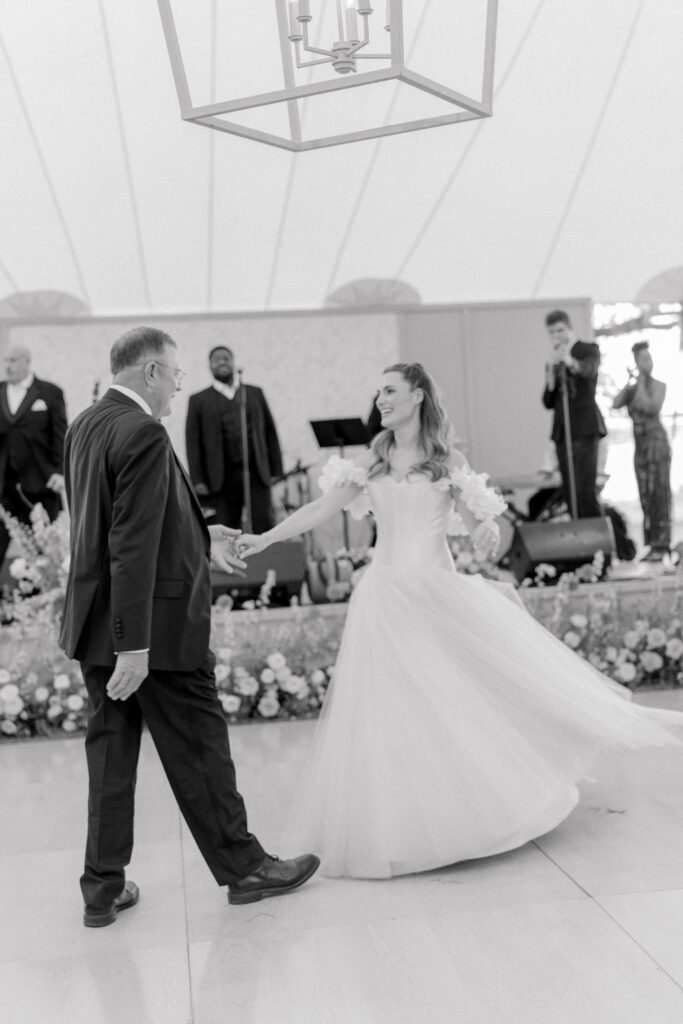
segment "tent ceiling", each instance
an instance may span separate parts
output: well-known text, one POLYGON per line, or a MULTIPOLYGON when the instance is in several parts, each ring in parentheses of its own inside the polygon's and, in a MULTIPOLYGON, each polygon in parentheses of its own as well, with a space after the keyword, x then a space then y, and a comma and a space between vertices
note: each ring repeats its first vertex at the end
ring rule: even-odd
MULTIPOLYGON (((683 12, 681 0, 626 0, 608 4, 585 0, 500 0, 494 115, 491 119, 296 155, 181 122, 157 7, 153 0, 62 0, 57 4, 21 4, 0 0, 0 98, 4 135, 0 197, 0 296, 38 290, 70 293, 97 313, 318 307, 349 281, 398 278, 429 302, 525 298, 586 293, 597 299, 633 299, 648 280, 681 263, 683 204, 677 201, 683 176, 683 63, 680 58, 683 12)), ((273 0, 254 0, 261 19, 270 15, 273 0)))

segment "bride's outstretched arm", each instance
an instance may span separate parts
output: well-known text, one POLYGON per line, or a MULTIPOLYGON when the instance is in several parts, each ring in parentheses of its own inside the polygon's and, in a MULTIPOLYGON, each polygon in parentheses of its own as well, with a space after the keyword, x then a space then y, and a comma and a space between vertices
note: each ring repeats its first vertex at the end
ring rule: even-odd
POLYGON ((357 497, 362 488, 355 484, 334 487, 325 494, 295 511, 294 513, 271 529, 260 535, 243 534, 237 541, 241 557, 247 557, 264 549, 274 543, 290 539, 312 530, 340 511, 357 497))

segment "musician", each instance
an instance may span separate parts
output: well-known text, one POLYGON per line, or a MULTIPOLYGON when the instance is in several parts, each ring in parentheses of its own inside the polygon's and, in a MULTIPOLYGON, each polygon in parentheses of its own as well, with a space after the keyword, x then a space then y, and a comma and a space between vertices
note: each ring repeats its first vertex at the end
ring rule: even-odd
POLYGON ((245 501, 245 476, 248 480, 251 502, 251 530, 255 533, 265 532, 274 525, 271 489, 272 479, 282 475, 282 458, 276 427, 263 391, 258 386, 242 384, 235 367, 234 353, 225 345, 214 347, 209 354, 209 366, 213 379, 211 386, 190 396, 186 424, 186 442, 189 471, 196 492, 203 506, 215 511, 208 521, 238 528, 243 525, 242 518, 245 501), (245 447, 242 427, 246 418, 247 443, 245 447), (247 456, 246 468, 244 462, 245 448, 247 456))
POLYGON ((571 510, 569 470, 567 455, 567 427, 565 420, 563 392, 566 391, 576 497, 576 513, 578 518, 600 516, 601 512, 596 484, 599 442, 607 433, 602 415, 595 400, 600 354, 598 344, 577 340, 567 313, 561 310, 555 310, 547 314, 545 322, 551 345, 551 359, 546 365, 546 380, 542 399, 544 406, 554 412, 551 437, 556 449, 565 498, 571 510))
POLYGON ((640 341, 631 346, 637 369, 629 370, 627 383, 616 396, 613 403, 613 409, 626 408, 633 422, 635 450, 634 455, 634 466, 643 516, 644 541, 648 548, 643 560, 661 561, 671 548, 671 509, 672 501, 670 479, 672 452, 666 430, 660 419, 660 414, 666 395, 666 384, 652 377, 653 362, 647 341, 640 341))

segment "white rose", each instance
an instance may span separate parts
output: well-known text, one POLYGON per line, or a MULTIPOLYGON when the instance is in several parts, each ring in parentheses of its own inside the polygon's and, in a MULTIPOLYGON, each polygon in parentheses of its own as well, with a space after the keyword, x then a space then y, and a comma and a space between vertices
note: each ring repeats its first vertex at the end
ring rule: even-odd
POLYGON ((605 653, 606 662, 613 663, 617 661, 618 655, 617 649, 613 646, 607 646, 605 653))
POLYGON ((301 677, 302 681, 301 685, 296 693, 297 698, 301 700, 305 700, 309 697, 310 693, 310 689, 305 679, 301 677))
POLYGON ((633 681, 636 677, 637 673, 634 665, 629 662, 624 662, 617 670, 615 674, 617 679, 622 682, 627 684, 633 681))
POLYGON ((56 690, 62 690, 69 689, 71 685, 71 680, 69 676, 65 673, 61 673, 54 677, 53 685, 56 690))
POLYGON ((15 717, 20 714, 24 707, 24 702, 18 695, 16 698, 2 702, 4 713, 11 717, 15 717))
POLYGON ((623 643, 627 648, 632 649, 637 646, 640 639, 640 634, 635 630, 630 630, 625 633, 623 637, 623 643))
POLYGON ((271 668, 266 668, 261 672, 260 677, 261 682, 267 685, 271 684, 276 681, 276 677, 274 672, 271 668))
POLYGON ((576 633, 570 630, 566 632, 563 638, 564 643, 572 649, 576 649, 580 644, 581 640, 580 636, 576 633))
POLYGON ((68 732, 74 732, 78 728, 77 723, 70 719, 65 719, 62 723, 61 727, 63 731, 68 732))
POLYGON ((278 682, 281 689, 288 694, 296 694, 305 680, 300 676, 295 675, 290 672, 284 679, 278 678, 278 682))
POLYGON ((70 694, 66 700, 66 706, 70 711, 79 712, 84 706, 84 701, 82 697, 76 694, 70 694))
POLYGON ((667 640, 665 632, 659 628, 653 628, 648 631, 647 638, 647 644, 648 648, 663 647, 666 643, 667 640))
POLYGON ((8 683, 0 688, 0 701, 6 701, 15 700, 19 695, 19 689, 16 684, 8 683))
POLYGON ((671 660, 679 660, 683 654, 683 641, 674 637, 669 640, 666 646, 666 656, 671 660))
POLYGON ((277 682, 281 685, 287 681, 291 676, 292 672, 289 666, 285 665, 275 672, 276 676, 277 682))
POLYGON ((276 716, 280 710, 280 704, 269 696, 265 696, 258 702, 257 709, 261 716, 267 718, 276 716))
POLYGON ((11 677, 9 672, 5 669, 0 669, 0 685, 6 684, 10 683, 11 677))
POLYGON ((247 675, 235 681, 235 689, 237 693, 247 696, 253 696, 258 692, 259 688, 258 680, 251 676, 247 675))
POLYGON ((228 647, 223 647, 218 649, 216 653, 219 660, 223 662, 230 662, 233 656, 233 652, 232 648, 228 647))
POLYGON ((659 671, 663 666, 663 659, 660 654, 652 651, 646 651, 641 654, 640 660, 645 672, 652 673, 659 671))
POLYGON ((216 681, 220 683, 224 681, 229 677, 230 673, 230 669, 225 665, 221 664, 217 664, 214 669, 214 673, 216 681))
POLYGON ((62 704, 52 704, 48 707, 47 714, 47 719, 53 720, 61 716, 63 712, 62 704))
POLYGON ((15 558, 11 563, 9 569, 10 574, 14 579, 19 579, 25 576, 28 568, 28 564, 24 558, 15 558))
POLYGON ((588 620, 586 616, 580 613, 576 613, 570 617, 570 621, 571 625, 578 629, 583 629, 588 625, 588 620))
POLYGON ((48 699, 50 695, 47 687, 43 686, 38 686, 35 691, 33 695, 34 699, 37 703, 45 703, 48 699))
POLYGON ((232 694, 220 694, 219 696, 223 709, 226 714, 236 714, 239 710, 241 703, 239 696, 232 694))
POLYGON ((0 724, 0 728, 4 734, 9 735, 15 735, 17 732, 17 728, 16 724, 12 721, 4 719, 0 724))
POLYGON ((277 672, 286 666, 286 658, 279 652, 275 652, 267 657, 266 661, 268 666, 274 671, 277 672))
POLYGON ((316 687, 325 683, 326 679, 325 673, 320 669, 316 669, 311 673, 310 680, 316 687))

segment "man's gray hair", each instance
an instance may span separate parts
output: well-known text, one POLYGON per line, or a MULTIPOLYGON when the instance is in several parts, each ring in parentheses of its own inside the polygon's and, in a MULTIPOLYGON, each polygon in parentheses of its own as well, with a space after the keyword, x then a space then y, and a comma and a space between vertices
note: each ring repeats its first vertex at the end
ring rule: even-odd
POLYGON ((110 356, 111 373, 114 375, 139 363, 143 357, 155 358, 163 355, 165 346, 171 345, 176 348, 176 344, 168 334, 156 328, 141 326, 132 329, 116 340, 111 349, 110 356))

